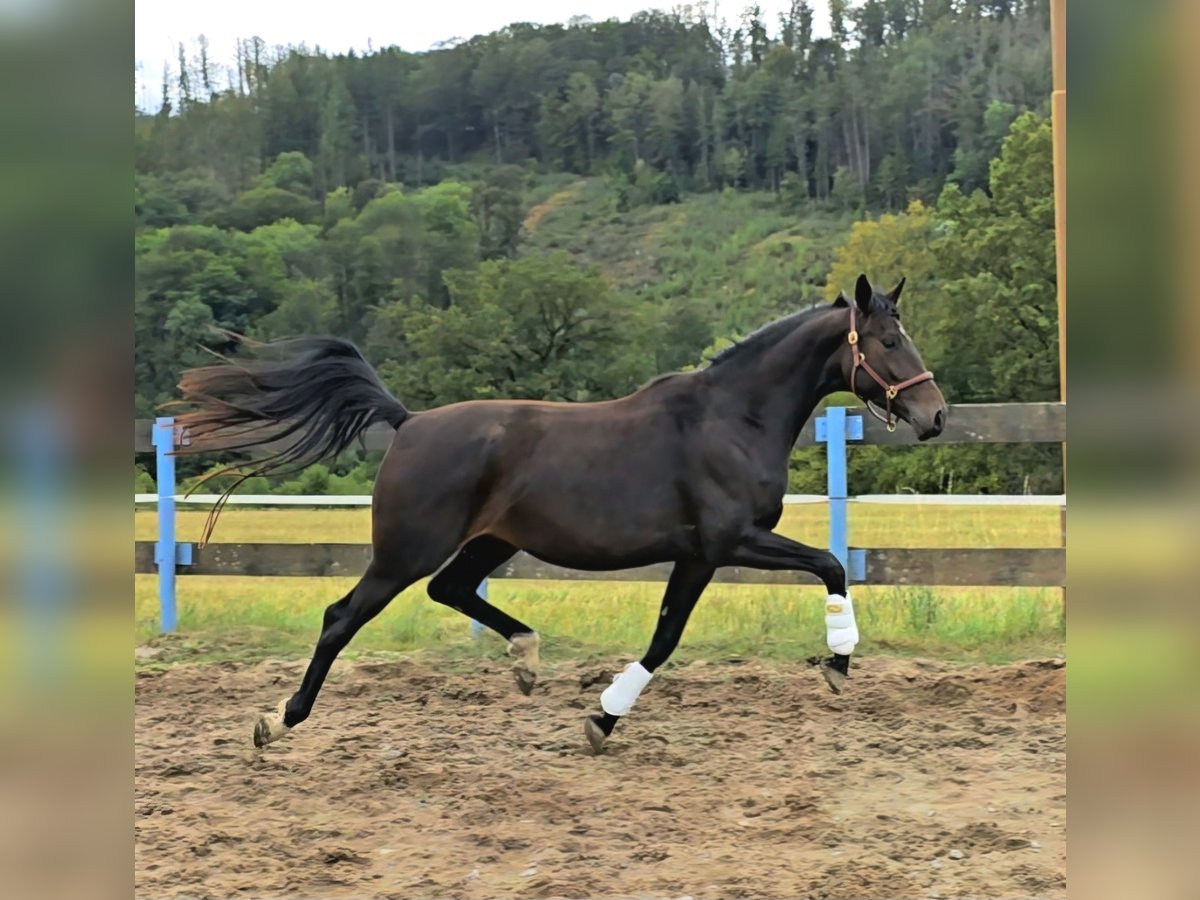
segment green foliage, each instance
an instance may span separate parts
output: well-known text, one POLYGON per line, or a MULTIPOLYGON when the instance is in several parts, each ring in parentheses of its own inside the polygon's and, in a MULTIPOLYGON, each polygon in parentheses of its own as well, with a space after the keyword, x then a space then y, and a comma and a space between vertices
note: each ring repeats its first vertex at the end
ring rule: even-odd
POLYGON ((355 197, 347 187, 341 187, 327 194, 325 198, 322 221, 324 231, 327 232, 341 221, 351 219, 361 211, 362 207, 356 204, 355 197))
POLYGON ((781 181, 779 195, 779 201, 782 209, 789 214, 798 215, 804 212, 809 202, 808 188, 803 178, 797 172, 786 172, 781 181))
POLYGON ((655 170, 640 160, 635 168, 635 180, 632 195, 632 205, 659 205, 680 202, 680 191, 678 183, 672 173, 655 170))
MULTIPOLYGON (((860 271, 878 279, 906 274, 909 284, 901 304, 907 326, 948 400, 958 403, 1037 401, 1056 400, 1059 395, 1051 133, 1049 121, 1027 112, 1013 122, 999 155, 990 165, 990 196, 979 190, 967 196, 955 184, 947 185, 934 210, 914 202, 905 213, 856 224, 831 273, 825 296, 832 298, 840 287, 847 289, 860 271)), ((869 492, 884 489, 958 493, 1055 492, 1062 489, 1059 447, 1021 445, 1012 447, 980 446, 917 448, 902 452, 864 448, 852 454, 851 475, 858 491, 869 492)))
MULTIPOLYGON (((579 22, 565 26, 515 26, 451 47, 411 55, 391 46, 375 52, 332 57, 299 47, 268 53, 260 41, 248 42, 254 58, 241 60, 239 91, 196 91, 202 76, 184 56, 172 80, 178 115, 140 115, 136 128, 138 169, 155 174, 186 170, 208 170, 233 196, 254 185, 256 174, 282 155, 298 153, 315 162, 308 191, 272 176, 268 184, 305 196, 374 179, 422 187, 447 177, 446 165, 486 156, 499 164, 522 164, 532 156, 546 166, 586 175, 610 164, 630 174, 639 160, 674 179, 681 191, 732 186, 778 191, 787 172, 797 173, 807 199, 825 203, 838 187, 837 207, 852 211, 865 203, 899 209, 913 196, 931 200, 949 175, 968 192, 986 184, 988 164, 1015 114, 1041 105, 1049 91, 1049 36, 1041 4, 920 3, 867 0, 831 6, 832 38, 813 40, 812 8, 794 4, 772 35, 758 10, 748 10, 736 31, 685 11, 640 13, 629 21, 579 22)), ((172 210, 155 208, 153 225, 166 225, 172 210)))
POLYGON ((140 228, 158 228, 207 220, 229 205, 229 194, 225 187, 210 177, 186 171, 167 175, 139 174, 135 176, 135 223, 140 228))
POLYGON ((162 180, 151 176, 144 177, 138 176, 135 180, 134 206, 135 220, 138 226, 154 228, 167 227, 187 222, 190 214, 183 202, 162 180))
MULTIPOLYGON (((454 46, 414 55, 392 47, 361 55, 331 56, 301 48, 271 51, 259 40, 245 42, 237 91, 210 91, 184 55, 169 85, 172 109, 135 119, 135 407, 142 416, 173 396, 180 371, 230 347, 225 330, 264 339, 328 332, 357 341, 406 400, 417 405, 481 396, 599 398, 622 393, 652 374, 698 364, 706 349, 850 283, 861 269, 880 279, 909 275, 906 322, 953 401, 1057 397, 1048 128, 1025 110, 1042 107, 1049 88, 1049 40, 1037 4, 831 3, 832 38, 814 39, 811 8, 795 3, 774 36, 754 10, 735 31, 682 13, 642 13, 630 20, 513 27, 454 46)), ((898 453, 862 449, 851 457, 856 490, 1007 490, 1055 485, 1055 448, 938 448, 898 453)), ((823 490, 820 458, 798 454, 791 477, 796 489, 823 490)), ((325 491, 363 461, 331 463, 325 491)), ((197 475, 194 461, 180 460, 182 475, 197 475)))
POLYGON ((314 189, 314 168, 311 161, 302 153, 296 150, 279 154, 264 173, 258 178, 258 186, 266 188, 273 187, 305 197, 310 197, 314 189))
POLYGON ((829 202, 835 209, 851 212, 859 212, 865 205, 866 195, 859 177, 845 165, 837 169, 833 179, 833 187, 829 197, 829 202))
POLYGON ((991 160, 997 155, 1010 126, 1019 112, 1014 104, 996 99, 987 106, 978 138, 956 148, 954 156, 954 169, 948 178, 968 191, 988 185, 988 171, 991 160))
POLYGON ((226 209, 210 217, 213 222, 224 227, 246 231, 286 219, 306 224, 317 221, 320 214, 319 204, 299 194, 274 186, 259 186, 243 193, 226 209))
POLYGON ((366 204, 355 218, 343 218, 328 230, 324 246, 329 260, 337 308, 329 329, 356 340, 365 338, 374 310, 401 298, 420 297, 440 307, 449 302, 442 276, 450 268, 468 268, 476 264, 481 251, 479 228, 471 214, 472 188, 459 182, 445 182, 422 191, 407 194, 391 188, 366 204))
POLYGON ((488 172, 480 183, 475 185, 471 205, 472 213, 480 235, 480 253, 483 259, 491 259, 515 256, 521 237, 525 211, 523 192, 524 171, 518 166, 504 166, 488 172))
POLYGON ((145 466, 138 463, 135 467, 135 482, 134 489, 135 493, 156 493, 157 489, 155 479, 147 470, 145 466))
MULTIPOLYGON (((368 495, 372 493, 375 470, 376 466, 364 463, 356 466, 345 474, 338 474, 324 464, 315 464, 305 469, 299 476, 282 482, 277 488, 276 493, 301 496, 322 495, 368 495)), ((248 488, 244 488, 245 493, 252 493, 248 488)))
POLYGON ((475 271, 456 270, 445 273, 452 303, 444 310, 415 301, 393 305, 385 321, 407 347, 396 355, 410 360, 408 364, 384 370, 399 394, 425 407, 478 398, 545 398, 580 401, 607 398, 628 392, 650 373, 649 358, 639 329, 635 306, 627 298, 612 292, 596 269, 579 267, 562 252, 548 255, 485 262, 475 271))

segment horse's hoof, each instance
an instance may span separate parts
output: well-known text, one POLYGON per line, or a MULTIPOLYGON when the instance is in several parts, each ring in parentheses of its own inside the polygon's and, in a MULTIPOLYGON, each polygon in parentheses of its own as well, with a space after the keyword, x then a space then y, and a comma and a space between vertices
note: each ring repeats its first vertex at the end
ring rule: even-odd
POLYGON ((536 632, 514 634, 511 638, 508 648, 509 655, 517 657, 512 670, 517 685, 522 694, 528 696, 531 692, 536 681, 536 671, 539 666, 539 651, 540 639, 536 632))
POLYGON ((593 754, 598 755, 602 753, 607 737, 600 724, 598 716, 592 715, 585 719, 584 727, 585 735, 589 744, 593 754))
POLYGON ((286 707, 286 701, 282 701, 279 706, 276 714, 264 715, 256 723, 253 734, 254 746, 260 749, 286 735, 291 729, 284 722, 284 711, 286 707))
POLYGON ((517 686, 523 695, 529 696, 536 682, 536 673, 520 665, 513 667, 513 675, 517 686))
POLYGON ((846 680, 846 675, 834 667, 828 662, 821 663, 821 671, 831 691, 835 694, 841 694, 846 680))

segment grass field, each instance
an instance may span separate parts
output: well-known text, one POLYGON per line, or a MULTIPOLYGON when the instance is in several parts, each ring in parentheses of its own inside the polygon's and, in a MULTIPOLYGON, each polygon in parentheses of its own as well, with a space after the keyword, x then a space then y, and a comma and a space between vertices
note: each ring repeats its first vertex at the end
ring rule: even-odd
MULTIPOLYGON (((1001 588, 937 589, 860 586, 854 590, 864 653, 913 653, 995 661, 1059 652, 1065 639, 1061 591, 1001 588)), ((196 577, 181 577, 178 591, 181 641, 205 648, 204 655, 307 654, 318 632, 323 609, 351 588, 355 579, 326 578, 196 577)), ((638 655, 648 642, 658 610, 662 584, 494 580, 490 584, 490 600, 542 632, 546 657, 588 654, 638 655)), ((752 655, 771 658, 798 658, 821 652, 825 644, 821 588, 713 584, 692 616, 679 653, 680 658, 752 655)), ((851 515, 851 541, 862 546, 927 547, 1057 547, 1061 538, 1056 508, 854 505, 851 515)), ((470 654, 499 652, 500 641, 471 642, 465 618, 428 600, 421 582, 400 595, 352 644, 352 652, 439 649, 470 654)), ((370 513, 368 509, 232 509, 225 511, 213 539, 232 542, 368 542, 370 513)), ((788 506, 779 532, 822 547, 828 538, 825 504, 788 506)), ((143 643, 157 635, 158 608, 155 576, 136 577, 136 638, 143 643)), ((186 509, 178 514, 179 540, 196 540, 206 512, 186 509)), ((153 509, 135 513, 138 540, 154 539, 157 519, 153 509)))

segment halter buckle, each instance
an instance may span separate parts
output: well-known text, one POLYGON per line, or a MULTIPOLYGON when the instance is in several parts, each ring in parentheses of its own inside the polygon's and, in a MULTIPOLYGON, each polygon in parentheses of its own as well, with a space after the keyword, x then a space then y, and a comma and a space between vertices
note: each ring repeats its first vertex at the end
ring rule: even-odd
POLYGON ((889 400, 895 399, 898 394, 898 390, 893 386, 889 386, 886 391, 886 395, 889 400))
POLYGON ((859 336, 856 330, 851 330, 848 335, 848 343, 851 345, 857 345, 859 338, 859 336))

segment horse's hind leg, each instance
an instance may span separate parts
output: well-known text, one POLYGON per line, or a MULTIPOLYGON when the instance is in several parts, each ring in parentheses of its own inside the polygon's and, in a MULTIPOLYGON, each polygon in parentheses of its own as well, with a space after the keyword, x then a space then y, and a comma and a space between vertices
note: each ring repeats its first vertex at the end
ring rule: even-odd
POLYGON ((509 641, 509 652, 517 658, 512 671, 518 687, 526 696, 533 690, 539 663, 539 637, 535 631, 483 599, 476 591, 482 581, 517 552, 517 548, 494 537, 484 536, 469 541, 461 550, 429 583, 428 594, 436 602, 449 606, 496 632, 509 641))
POLYGON ((332 663, 361 627, 374 617, 401 591, 425 572, 406 575, 392 567, 380 565, 373 561, 360 581, 347 595, 326 609, 321 633, 299 689, 290 699, 281 703, 277 712, 260 718, 254 729, 254 744, 260 748, 282 737, 293 727, 308 717, 332 663))

